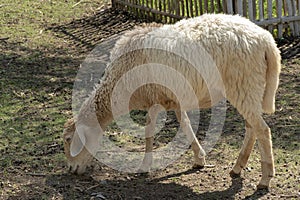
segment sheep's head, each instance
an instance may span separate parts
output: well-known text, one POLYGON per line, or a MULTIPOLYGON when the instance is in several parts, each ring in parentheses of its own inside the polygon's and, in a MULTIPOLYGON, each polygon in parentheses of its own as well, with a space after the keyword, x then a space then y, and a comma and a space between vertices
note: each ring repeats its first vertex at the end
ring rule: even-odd
POLYGON ((92 155, 90 153, 85 147, 86 143, 86 139, 84 135, 80 135, 77 130, 75 125, 75 121, 76 120, 72 119, 66 122, 64 128, 63 136, 64 144, 64 148, 65 154, 67 158, 69 171, 72 173, 79 174, 83 174, 85 171, 87 166, 91 163, 92 159, 92 155))

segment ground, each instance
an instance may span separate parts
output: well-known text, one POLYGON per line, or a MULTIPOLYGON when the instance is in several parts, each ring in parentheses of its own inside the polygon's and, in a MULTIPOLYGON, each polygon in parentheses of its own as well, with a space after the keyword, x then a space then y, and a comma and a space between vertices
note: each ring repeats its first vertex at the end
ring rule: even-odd
MULTIPOLYGON (((0 199, 300 199, 300 147, 300 108, 299 104, 300 88, 300 38, 289 38, 277 40, 283 59, 283 65, 277 97, 275 114, 264 116, 272 131, 276 172, 269 191, 255 190, 261 174, 257 146, 253 151, 246 169, 242 173, 241 178, 231 179, 229 173, 241 147, 244 131, 241 116, 229 104, 222 135, 215 147, 207 156, 207 163, 216 166, 198 170, 192 168, 192 154, 189 150, 181 158, 164 169, 141 175, 122 173, 95 162, 94 169, 82 176, 68 175, 66 168, 66 160, 63 153, 62 133, 64 121, 71 116, 72 87, 79 66, 95 45, 108 38, 143 22, 127 14, 106 8, 104 3, 96 0, 86 1, 43 1, 16 3, 5 0, 0 5, 0 83, 1 87, 0 94, 0 199)), ((166 127, 157 138, 156 147, 163 146, 170 138, 172 130, 177 127, 173 114, 169 113, 166 127)), ((143 148, 143 142, 121 137, 117 140, 123 145, 125 138, 127 143, 137 145, 143 148)), ((107 133, 117 138, 118 132, 112 125, 107 133)), ((145 118, 143 114, 138 112, 132 115, 138 121, 145 118)), ((209 111, 204 111, 204 123, 209 115, 209 111)), ((200 138, 202 133, 198 133, 200 138)))

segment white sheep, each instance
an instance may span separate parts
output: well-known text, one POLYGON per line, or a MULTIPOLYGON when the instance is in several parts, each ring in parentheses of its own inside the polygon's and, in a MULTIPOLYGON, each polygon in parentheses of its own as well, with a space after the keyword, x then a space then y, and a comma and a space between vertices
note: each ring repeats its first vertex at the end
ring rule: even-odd
MULTIPOLYGON (((139 27, 125 33, 123 37, 117 42, 111 56, 112 61, 107 68, 100 84, 83 105, 76 120, 72 119, 65 123, 64 136, 64 146, 71 172, 80 174, 84 172, 88 163, 93 159, 91 155, 84 145, 91 145, 93 134, 89 134, 87 129, 83 130, 84 136, 78 134, 75 127, 75 123, 78 130, 78 124, 84 124, 80 127, 92 127, 99 123, 103 130, 113 119, 111 97, 118 80, 135 67, 148 63, 159 63, 169 66, 182 74, 194 91, 200 108, 205 107, 210 107, 224 96, 235 107, 245 120, 245 127, 246 131, 244 142, 236 163, 229 174, 238 176, 246 164, 255 142, 257 138, 261 157, 262 176, 258 188, 268 188, 271 179, 275 173, 270 129, 262 117, 262 113, 273 113, 275 109, 275 94, 278 86, 281 61, 280 53, 271 34, 248 20, 239 16, 219 14, 206 14, 199 17, 181 20, 173 25, 139 27), (210 55, 220 73, 221 79, 217 78, 216 72, 204 62, 199 64, 205 69, 201 72, 211 80, 206 80, 193 67, 187 67, 190 63, 181 60, 170 52, 181 47, 180 53, 185 54, 186 58, 202 58, 204 50, 210 55), (215 92, 212 103, 209 88, 213 88, 215 92), (196 49, 192 44, 200 45, 203 49, 196 49), (97 120, 92 119, 92 113, 96 114, 97 120), (178 37, 174 37, 174 32, 178 33, 178 37), (225 93, 220 82, 223 82, 225 93), (142 48, 148 45, 150 49, 142 48)), ((148 84, 137 89, 130 98, 129 110, 135 109, 148 110, 146 133, 146 152, 152 152, 153 146, 153 134, 157 115, 163 108, 167 110, 174 110, 182 128, 192 143, 192 149, 194 153, 195 166, 202 168, 205 164, 205 153, 198 141, 191 127, 186 111, 191 109, 193 98, 187 96, 183 101, 185 105, 180 105, 180 101, 172 91, 162 85, 148 84)), ((151 154, 147 154, 141 167, 144 170, 148 170, 152 162, 151 154)), ((162 70, 160 74, 147 74, 151 76, 157 76, 163 79, 171 75, 162 70)), ((130 86, 132 80, 128 77, 123 84, 130 86)))

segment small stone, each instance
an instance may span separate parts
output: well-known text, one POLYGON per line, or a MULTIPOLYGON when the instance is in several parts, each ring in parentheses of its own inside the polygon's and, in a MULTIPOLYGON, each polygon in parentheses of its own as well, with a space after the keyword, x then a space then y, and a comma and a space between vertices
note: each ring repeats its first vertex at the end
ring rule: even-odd
POLYGON ((251 170, 251 167, 246 167, 246 171, 251 172, 252 168, 251 170))
POLYGON ((252 183, 250 183, 246 186, 253 189, 257 188, 256 187, 256 185, 252 183))

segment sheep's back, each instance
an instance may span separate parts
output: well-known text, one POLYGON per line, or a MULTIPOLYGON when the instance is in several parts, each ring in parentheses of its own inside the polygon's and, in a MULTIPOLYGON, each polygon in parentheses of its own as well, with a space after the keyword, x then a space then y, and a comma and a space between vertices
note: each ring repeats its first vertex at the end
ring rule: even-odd
MULTIPOLYGON (((173 25, 165 25, 161 27, 148 27, 138 28, 128 32, 117 42, 116 46, 112 52, 112 61, 116 63, 111 65, 109 72, 112 78, 112 82, 117 82, 121 76, 136 67, 142 65, 152 63, 157 63, 175 70, 182 74, 193 88, 201 104, 209 104, 210 95, 207 86, 207 79, 210 83, 209 88, 216 88, 218 98, 222 95, 226 96, 234 104, 241 102, 248 96, 257 93, 252 98, 254 102, 261 99, 264 91, 266 66, 265 53, 267 48, 276 46, 270 33, 242 17, 218 14, 216 15, 206 15, 181 21, 173 25), (222 79, 220 80, 216 74, 215 66, 222 79), (226 95, 222 89, 222 85, 225 85, 226 95), (203 79, 203 75, 208 77, 203 79)), ((140 90, 141 95, 135 95, 143 102, 143 92, 145 93, 150 89, 153 97, 164 96, 168 99, 174 99, 174 94, 169 90, 164 89, 164 87, 153 87, 153 85, 140 90)), ((141 79, 144 76, 155 76, 155 73, 147 73, 140 74, 141 79)), ((130 76, 126 81, 128 87, 133 84, 130 76)), ((169 77, 168 71, 161 70, 162 75, 165 71, 165 77, 169 77)), ((150 105, 152 103, 148 94, 147 100, 150 105)))

